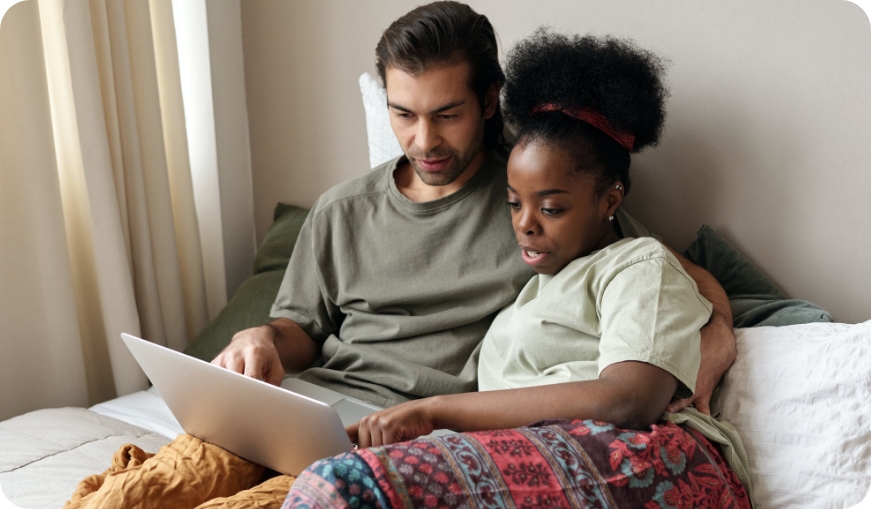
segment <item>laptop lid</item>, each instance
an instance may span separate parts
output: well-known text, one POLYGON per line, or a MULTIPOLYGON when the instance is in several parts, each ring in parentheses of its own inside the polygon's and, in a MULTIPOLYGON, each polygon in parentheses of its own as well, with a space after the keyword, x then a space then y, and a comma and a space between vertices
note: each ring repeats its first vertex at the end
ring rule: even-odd
POLYGON ((352 446, 336 410, 322 402, 225 369, 127 334, 121 334, 122 339, 186 432, 202 440, 219 446, 243 458, 288 475, 297 475, 314 461, 351 450, 352 446))

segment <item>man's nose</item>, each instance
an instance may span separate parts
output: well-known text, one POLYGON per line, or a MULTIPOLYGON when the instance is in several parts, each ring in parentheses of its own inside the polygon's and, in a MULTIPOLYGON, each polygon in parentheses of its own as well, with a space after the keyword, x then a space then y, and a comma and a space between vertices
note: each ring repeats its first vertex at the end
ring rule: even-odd
POLYGON ((442 141, 437 129, 431 121, 422 119, 418 123, 415 141, 415 143, 420 150, 425 154, 439 146, 442 141))

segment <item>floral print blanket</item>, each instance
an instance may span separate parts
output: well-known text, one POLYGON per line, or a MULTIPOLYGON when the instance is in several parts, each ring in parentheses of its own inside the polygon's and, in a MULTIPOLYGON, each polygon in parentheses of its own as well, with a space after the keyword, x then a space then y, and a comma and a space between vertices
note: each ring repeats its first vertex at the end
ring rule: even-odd
POLYGON ((688 508, 692 507, 751 508, 747 494, 716 448, 694 431, 666 422, 654 425, 647 431, 622 430, 604 422, 560 420, 543 422, 517 429, 467 433, 422 439, 348 453, 317 462, 299 476, 284 502, 283 508, 490 508, 688 508))

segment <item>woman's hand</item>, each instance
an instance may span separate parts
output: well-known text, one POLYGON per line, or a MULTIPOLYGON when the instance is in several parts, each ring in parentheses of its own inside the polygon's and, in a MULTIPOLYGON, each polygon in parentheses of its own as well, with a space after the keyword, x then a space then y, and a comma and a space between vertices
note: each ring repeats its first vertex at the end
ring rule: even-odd
POLYGON ((361 448, 385 445, 427 435, 437 429, 450 429, 456 431, 473 431, 507 429, 525 426, 544 419, 592 419, 612 423, 621 428, 644 429, 659 419, 678 385, 677 378, 662 368, 641 361, 624 361, 606 366, 598 379, 522 388, 446 395, 412 401, 366 416, 359 423, 346 427, 349 438, 361 448))
POLYGON ((428 398, 401 404, 364 417, 360 422, 346 427, 346 431, 352 442, 357 443, 359 448, 385 445, 412 439, 429 434, 438 426, 435 416, 435 398, 428 398))

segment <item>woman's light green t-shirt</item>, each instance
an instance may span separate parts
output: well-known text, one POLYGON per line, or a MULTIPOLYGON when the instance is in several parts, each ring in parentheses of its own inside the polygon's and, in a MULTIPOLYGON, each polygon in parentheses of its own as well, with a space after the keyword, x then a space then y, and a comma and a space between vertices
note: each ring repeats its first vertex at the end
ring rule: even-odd
MULTIPOLYGON (((502 309, 483 340, 478 367, 479 391, 526 387, 597 379, 606 366, 625 361, 641 361, 660 367, 673 375, 679 381, 676 397, 689 397, 694 390, 700 362, 700 330, 710 318, 712 304, 699 294, 694 280, 684 271, 679 262, 660 242, 650 237, 636 238, 627 237, 605 248, 573 261, 555 275, 536 275, 524 287, 515 302, 502 309)), ((733 426, 688 408, 677 414, 664 413, 663 418, 695 429, 721 446, 726 460, 749 492, 750 486, 746 453, 733 426)))
POLYGON ((679 382, 678 397, 689 397, 694 389, 700 360, 700 329, 710 317, 712 305, 698 293, 696 285, 662 244, 651 238, 626 238, 587 256, 574 260, 556 275, 536 275, 527 283, 514 303, 504 308, 494 321, 483 342, 479 362, 479 390, 504 389, 594 379, 609 365, 625 361, 641 361, 660 367, 675 376, 679 382))

